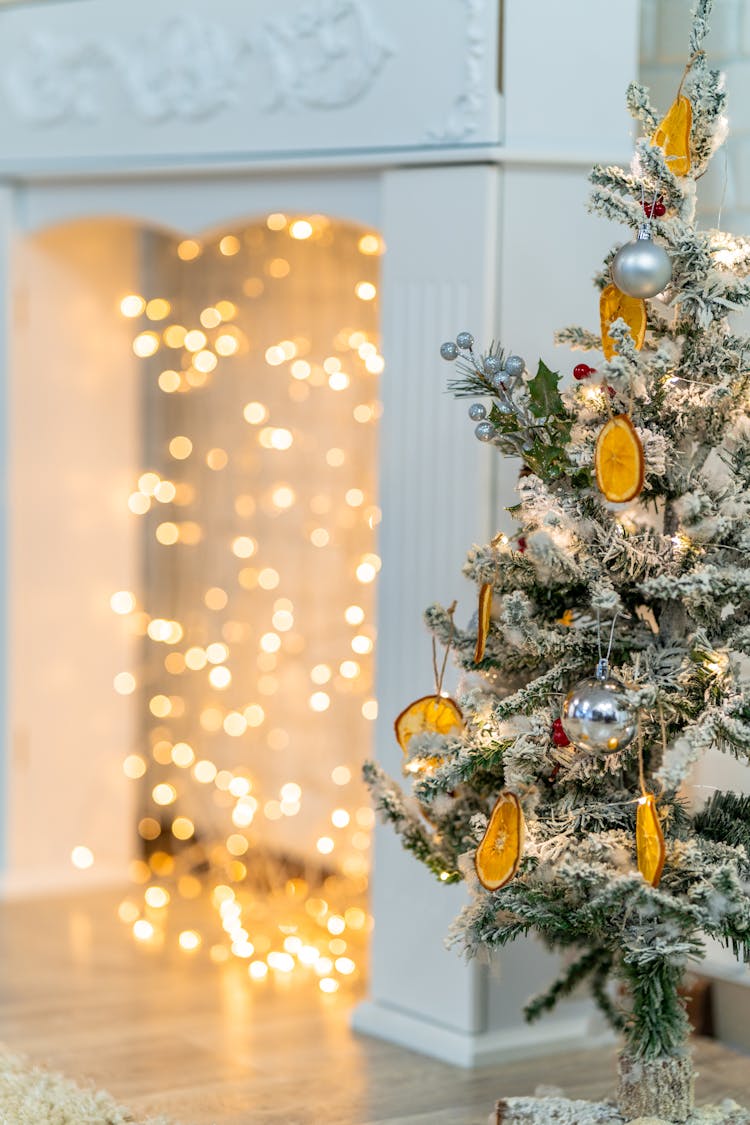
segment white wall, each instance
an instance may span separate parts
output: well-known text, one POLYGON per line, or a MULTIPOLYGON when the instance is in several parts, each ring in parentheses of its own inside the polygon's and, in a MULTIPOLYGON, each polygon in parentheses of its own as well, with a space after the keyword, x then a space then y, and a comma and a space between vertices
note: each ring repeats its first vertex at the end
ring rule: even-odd
POLYGON ((10 892, 54 889, 124 878, 133 832, 130 784, 122 773, 122 760, 131 749, 132 703, 113 692, 112 677, 132 664, 129 636, 109 608, 113 590, 135 588, 135 524, 125 505, 137 462, 137 387, 128 330, 117 316, 118 301, 136 282, 135 239, 125 224, 98 222, 19 239, 13 265, 12 346, 9 397, 9 629, 8 634, 10 759, 7 770, 7 873, 3 886, 10 892), (69 856, 76 844, 92 849, 97 863, 89 871, 76 871, 69 856))

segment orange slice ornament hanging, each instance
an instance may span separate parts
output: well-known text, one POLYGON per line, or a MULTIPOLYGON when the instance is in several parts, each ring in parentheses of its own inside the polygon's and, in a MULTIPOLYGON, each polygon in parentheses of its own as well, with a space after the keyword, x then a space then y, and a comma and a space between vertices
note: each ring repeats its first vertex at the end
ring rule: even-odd
POLYGON ((678 92, 677 97, 653 134, 651 144, 662 148, 668 168, 677 177, 685 177, 691 169, 690 139, 692 127, 692 105, 687 97, 678 92))
POLYGON ((631 297, 620 290, 613 284, 609 284, 602 291, 600 299, 600 314, 602 349, 606 360, 611 360, 617 353, 616 345, 609 335, 609 328, 615 320, 622 318, 628 324, 636 350, 641 350, 645 339, 646 323, 646 305, 644 299, 631 297))
POLYGON ((642 444, 628 416, 624 414, 614 415, 604 426, 597 437, 595 449, 595 470, 598 487, 609 502, 618 503, 631 501, 640 494, 643 485, 645 464, 642 444))
POLYGON ((658 887, 664 866, 666 853, 664 837, 656 806, 656 800, 652 794, 644 792, 638 802, 636 818, 636 845, 638 869, 645 880, 654 888, 658 887))
POLYGON ((477 640, 474 655, 474 663, 478 664, 483 660, 490 626, 493 594, 493 588, 491 583, 485 583, 480 587, 478 606, 477 640))
MULTIPOLYGON (((462 712, 454 700, 442 694, 442 686, 453 636, 453 617, 456 606, 455 601, 447 611, 451 624, 450 640, 445 647, 442 665, 438 671, 436 645, 433 637, 433 663, 435 679, 435 691, 412 702, 399 714, 394 723, 395 736, 404 754, 408 756, 411 739, 416 735, 427 733, 446 735, 462 730, 464 725, 462 712)), ((416 773, 439 766, 443 760, 435 755, 418 762, 409 762, 407 768, 409 772, 416 773)))
POLYGON ((487 890, 496 891, 510 882, 516 874, 521 860, 525 835, 525 823, 519 799, 510 790, 504 790, 499 796, 493 809, 483 838, 475 854, 475 867, 479 880, 487 890))

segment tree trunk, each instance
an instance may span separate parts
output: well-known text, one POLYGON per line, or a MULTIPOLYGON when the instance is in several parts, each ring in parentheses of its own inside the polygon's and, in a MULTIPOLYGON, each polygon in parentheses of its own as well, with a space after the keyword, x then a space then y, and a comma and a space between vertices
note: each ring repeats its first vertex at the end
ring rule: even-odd
POLYGON ((694 1107, 694 1088, 695 1076, 690 1056, 666 1057, 651 1060, 635 1059, 623 1052, 619 1059, 619 1079, 617 1099, 619 1110, 625 1120, 630 1121, 644 1117, 654 1117, 681 1124, 687 1121, 694 1107))

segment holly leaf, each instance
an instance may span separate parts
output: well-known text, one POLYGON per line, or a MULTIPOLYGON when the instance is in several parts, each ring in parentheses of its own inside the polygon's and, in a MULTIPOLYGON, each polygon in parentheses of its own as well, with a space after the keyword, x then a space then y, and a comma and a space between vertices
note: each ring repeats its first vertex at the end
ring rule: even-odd
POLYGON ((550 370, 542 360, 540 359, 536 376, 528 382, 527 387, 530 399, 529 409, 536 418, 543 418, 563 415, 565 411, 563 402, 559 392, 560 374, 550 370))
POLYGON ((495 427, 503 434, 517 433, 520 427, 518 419, 515 413, 507 413, 503 412, 498 408, 497 404, 493 404, 490 412, 489 419, 495 427))

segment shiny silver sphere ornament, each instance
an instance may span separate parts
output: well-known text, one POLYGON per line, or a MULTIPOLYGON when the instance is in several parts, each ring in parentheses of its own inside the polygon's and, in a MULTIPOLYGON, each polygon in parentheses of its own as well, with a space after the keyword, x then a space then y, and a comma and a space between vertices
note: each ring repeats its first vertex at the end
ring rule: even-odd
POLYGON ((484 420, 486 417, 486 409, 482 403, 474 403, 470 405, 468 412, 469 418, 473 421, 478 422, 484 420))
POLYGON ((492 441, 495 435, 495 427, 490 421, 480 421, 475 428, 475 435, 477 439, 483 442, 488 442, 492 441))
POLYGON ((499 356, 493 355, 488 355, 483 362, 483 369, 486 375, 497 375, 502 369, 503 364, 499 356))
POLYGON ((444 343, 440 346, 440 354, 443 359, 447 361, 452 361, 456 359, 459 353, 457 345, 452 340, 444 343))
POLYGON ((561 717, 563 730, 574 746, 584 753, 603 757, 621 751, 631 742, 637 731, 637 713, 628 700, 626 687, 621 681, 610 675, 606 661, 601 661, 594 676, 581 681, 568 694, 563 705, 561 717))
POLYGON ((474 343, 474 338, 472 334, 467 331, 459 332, 456 338, 456 343, 459 348, 463 350, 472 350, 474 343))
POLYGON ((611 274, 613 282, 620 291, 631 297, 644 299, 653 297, 663 290, 672 278, 672 263, 665 249, 660 245, 653 242, 647 227, 640 227, 637 239, 620 248, 612 261, 611 274))
POLYGON ((491 376, 489 381, 495 390, 499 391, 506 388, 506 383, 507 373, 502 370, 491 376))
POLYGON ((525 369, 525 362, 522 357, 515 355, 511 355, 506 360, 504 366, 507 373, 511 376, 518 376, 522 375, 525 369))

